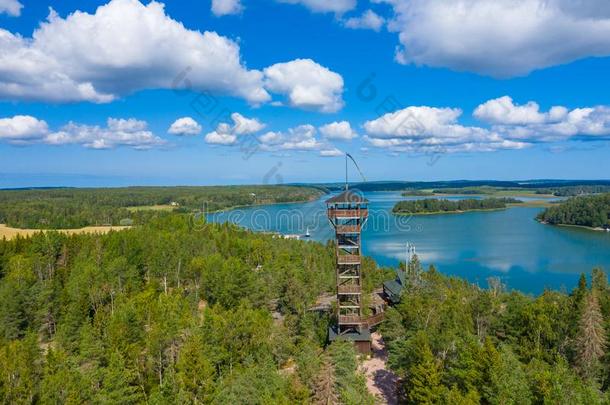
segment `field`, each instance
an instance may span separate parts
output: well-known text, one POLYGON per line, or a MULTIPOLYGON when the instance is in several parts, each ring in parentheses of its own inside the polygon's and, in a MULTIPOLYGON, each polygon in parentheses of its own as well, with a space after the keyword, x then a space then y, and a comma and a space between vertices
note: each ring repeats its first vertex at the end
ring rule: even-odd
MULTIPOLYGON (((91 226, 78 229, 71 229, 53 230, 68 234, 97 233, 104 234, 113 230, 117 231, 129 228, 128 226, 91 226)), ((19 235, 24 237, 32 235, 38 232, 44 232, 47 230, 31 229, 21 229, 9 227, 3 224, 0 224, 0 240, 5 238, 9 241, 19 235)))
POLYGON ((144 211, 171 211, 178 207, 177 206, 173 206, 168 204, 169 205, 159 205, 139 206, 127 207, 127 210, 131 212, 144 211))

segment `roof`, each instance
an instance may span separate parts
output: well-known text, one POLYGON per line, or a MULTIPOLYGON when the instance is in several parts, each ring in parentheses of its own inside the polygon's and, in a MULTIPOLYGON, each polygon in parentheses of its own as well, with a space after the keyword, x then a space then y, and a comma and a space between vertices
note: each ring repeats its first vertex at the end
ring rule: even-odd
POLYGON ((386 290, 392 294, 399 296, 403 288, 403 286, 396 280, 394 280, 384 281, 383 285, 386 290))
POLYGON ((365 341, 371 341, 371 332, 368 328, 364 328, 359 332, 353 332, 341 334, 338 334, 337 329, 336 331, 336 326, 331 326, 329 329, 329 340, 334 341, 340 339, 344 339, 350 341, 358 342, 365 341))
POLYGON ((351 190, 347 190, 331 198, 326 201, 327 204, 350 203, 365 204, 370 202, 359 193, 351 190))

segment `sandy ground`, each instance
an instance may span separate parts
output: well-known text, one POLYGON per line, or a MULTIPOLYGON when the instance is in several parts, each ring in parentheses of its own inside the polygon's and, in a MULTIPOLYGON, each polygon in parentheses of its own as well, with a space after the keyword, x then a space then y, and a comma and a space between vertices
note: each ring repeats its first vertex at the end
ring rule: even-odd
POLYGON ((397 382, 398 380, 396 375, 387 369, 387 352, 384 344, 383 339, 379 333, 376 332, 372 334, 372 343, 373 355, 362 363, 362 371, 366 374, 367 386, 370 392, 378 398, 380 404, 396 405, 398 403, 396 393, 397 382))
MULTIPOLYGON (((90 233, 106 233, 112 230, 121 230, 129 228, 128 226, 93 226, 91 227, 86 227, 78 229, 67 229, 57 230, 57 231, 69 234, 90 233)), ((9 240, 19 235, 24 236, 29 236, 36 233, 40 232, 44 232, 46 230, 30 229, 24 229, 12 228, 7 226, 3 224, 0 224, 0 239, 5 238, 9 240)))

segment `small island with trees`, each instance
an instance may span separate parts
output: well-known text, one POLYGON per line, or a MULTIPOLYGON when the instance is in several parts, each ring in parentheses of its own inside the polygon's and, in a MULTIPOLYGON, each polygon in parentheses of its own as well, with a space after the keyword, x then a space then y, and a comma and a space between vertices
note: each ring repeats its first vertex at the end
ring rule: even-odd
POLYGON ((605 194, 584 196, 571 198, 559 204, 546 209, 538 215, 537 220, 542 223, 554 225, 579 226, 599 230, 610 230, 610 193, 605 194))
POLYGON ((453 213, 461 213, 471 211, 480 211, 505 209, 511 204, 521 204, 523 201, 512 198, 486 198, 484 199, 465 199, 461 200, 435 199, 425 199, 401 201, 394 206, 392 212, 397 215, 424 215, 453 213))

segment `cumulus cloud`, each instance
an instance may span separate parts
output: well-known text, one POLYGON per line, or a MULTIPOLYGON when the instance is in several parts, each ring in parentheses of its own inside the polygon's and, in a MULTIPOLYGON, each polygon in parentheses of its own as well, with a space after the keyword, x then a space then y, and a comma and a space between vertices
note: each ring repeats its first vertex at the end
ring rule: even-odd
POLYGON ((338 150, 332 145, 326 141, 318 139, 318 131, 314 126, 307 124, 288 129, 287 131, 268 132, 262 135, 258 139, 262 150, 271 152, 290 151, 319 151, 321 156, 330 156, 338 150))
POLYGON ((298 59, 290 62, 272 65, 264 70, 266 88, 273 92, 287 95, 290 106, 330 113, 340 110, 344 104, 342 97, 344 82, 340 75, 318 64, 310 59, 298 59))
POLYGON ((564 140, 574 137, 587 140, 598 139, 606 139, 610 134, 610 107, 604 106, 577 108, 570 110, 563 106, 553 106, 546 112, 541 112, 537 103, 530 101, 523 105, 516 105, 510 97, 506 96, 491 100, 482 104, 475 109, 474 116, 483 121, 493 124, 493 129, 504 136, 516 139, 526 140, 530 142, 548 142, 564 140))
POLYGON ((10 143, 24 145, 40 143, 55 145, 77 144, 88 148, 101 149, 109 149, 122 146, 130 147, 136 149, 147 149, 166 145, 166 141, 156 136, 149 130, 146 122, 134 119, 121 119, 109 118, 105 127, 86 125, 71 122, 56 131, 50 130, 46 122, 31 116, 18 116, 0 119, 0 139, 10 143))
POLYGON ((13 117, 0 119, 0 140, 5 140, 14 143, 25 143, 42 139, 49 131, 48 126, 46 122, 31 116, 18 115, 13 117))
POLYGON ((480 152, 507 149, 522 149, 535 144, 571 140, 589 141, 610 139, 610 107, 604 106, 577 108, 571 110, 562 106, 553 106, 547 111, 542 111, 536 102, 530 101, 522 105, 516 104, 508 95, 484 102, 475 109, 472 116, 489 125, 485 127, 461 125, 458 121, 462 114, 461 109, 451 108, 439 108, 423 106, 410 107, 383 115, 377 119, 365 122, 364 127, 366 133, 365 140, 372 146, 400 152, 444 153, 459 152, 480 152))
POLYGON ((375 0, 390 4, 395 12, 388 26, 390 30, 398 32, 401 46, 397 49, 396 58, 400 63, 444 67, 460 71, 467 71, 497 77, 509 77, 525 75, 534 70, 571 62, 585 57, 610 55, 610 6, 606 0, 575 1, 571 0, 458 0, 454 1, 440 0, 375 0))
POLYGON ((365 11, 361 16, 357 17, 352 17, 348 19, 344 22, 345 27, 355 29, 370 29, 375 31, 379 31, 383 26, 385 22, 385 19, 377 14, 373 11, 369 9, 370 10, 365 11))
POLYGON ((201 125, 191 117, 185 117, 177 119, 168 129, 168 133, 174 135, 197 135, 201 133, 202 129, 201 125))
POLYGON ((23 6, 19 1, 15 0, 0 0, 0 14, 5 13, 11 16, 18 16, 21 14, 21 10, 23 6))
POLYGON ((232 113, 231 118, 232 124, 226 123, 219 123, 216 130, 205 135, 205 142, 209 144, 224 145, 232 145, 236 144, 238 140, 238 136, 254 134, 265 128, 265 124, 261 123, 259 120, 245 117, 238 113, 232 113))
POLYGON ((352 128, 349 122, 345 121, 335 122, 320 127, 319 129, 321 133, 326 139, 335 140, 352 140, 358 136, 356 132, 352 128))
POLYGON ((334 157, 343 156, 344 154, 345 153, 336 148, 332 148, 334 149, 329 149, 321 150, 320 152, 320 156, 325 157, 334 157))
POLYGON ((488 101, 478 106, 473 113, 475 117, 483 121, 496 124, 526 124, 541 123, 547 120, 546 114, 540 113, 540 109, 538 104, 534 102, 528 102, 527 104, 520 106, 515 105, 511 97, 504 96, 499 98, 488 101))
POLYGON ((165 12, 163 4, 153 1, 145 5, 136 0, 112 0, 105 5, 98 7, 94 14, 77 11, 63 18, 52 10, 46 22, 41 23, 29 39, 0 28, 0 100, 15 100, 65 102, 83 101, 105 103, 144 89, 164 89, 204 91, 240 97, 255 105, 271 101, 269 90, 288 96, 289 104, 295 107, 333 112, 342 107, 343 78, 311 60, 298 60, 274 65, 262 71, 246 68, 240 57, 240 48, 236 42, 213 32, 202 32, 186 29, 181 23, 170 18, 165 12))
POLYGON ((461 109, 449 108, 438 108, 423 106, 413 106, 391 113, 385 114, 377 119, 365 122, 364 127, 367 133, 365 139, 373 146, 403 152, 443 153, 458 152, 492 151, 502 149, 521 149, 527 147, 528 143, 503 138, 500 134, 485 128, 460 125, 457 121, 462 114, 461 109))
POLYGON ((355 0, 287 0, 277 0, 278 2, 292 4, 301 4, 309 9, 314 12, 322 12, 320 13, 332 12, 338 14, 342 14, 355 8, 357 1, 355 0))
POLYGON ((108 118, 106 127, 79 124, 71 122, 63 127, 58 132, 49 133, 44 139, 45 143, 53 145, 78 144, 87 148, 98 149, 110 149, 122 146, 130 147, 134 149, 148 149, 165 145, 167 142, 153 134, 148 128, 148 124, 144 121, 131 118, 129 119, 122 119, 108 118))
POLYGON ((243 11, 243 7, 240 0, 212 0, 211 10, 214 15, 218 17, 226 15, 237 14, 241 13, 243 11))
POLYGON ((114 0, 98 8, 94 14, 77 11, 62 19, 52 10, 47 20, 34 31, 32 38, 26 38, 0 28, 0 98, 15 100, 37 100, 61 102, 85 101, 108 102, 116 98, 139 90, 153 88, 206 90, 237 96, 255 104, 267 101, 271 98, 264 88, 262 71, 246 69, 240 58, 240 49, 236 42, 212 32, 200 32, 186 29, 183 25, 166 15, 163 4, 153 1, 145 5, 136 0, 114 0))

